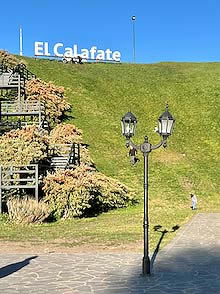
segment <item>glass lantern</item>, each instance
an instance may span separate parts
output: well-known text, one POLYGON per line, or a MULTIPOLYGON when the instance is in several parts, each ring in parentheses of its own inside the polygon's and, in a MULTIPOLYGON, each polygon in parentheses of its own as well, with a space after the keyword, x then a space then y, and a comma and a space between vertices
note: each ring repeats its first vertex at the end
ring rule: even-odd
POLYGON ((123 116, 121 120, 122 134, 127 138, 129 138, 135 135, 136 128, 137 122, 137 120, 134 114, 130 112, 128 112, 123 116))

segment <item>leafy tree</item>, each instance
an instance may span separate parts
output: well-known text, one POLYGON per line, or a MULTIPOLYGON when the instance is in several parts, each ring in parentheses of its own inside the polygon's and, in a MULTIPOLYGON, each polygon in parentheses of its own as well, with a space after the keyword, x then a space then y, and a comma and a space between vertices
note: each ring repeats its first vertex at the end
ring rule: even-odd
POLYGON ((63 115, 65 111, 69 110, 71 106, 70 105, 66 100, 66 98, 64 95, 64 89, 65 88, 56 86, 51 82, 45 83, 47 82, 42 81, 39 79, 32 79, 26 83, 26 88, 27 100, 32 101, 39 101, 45 104, 45 110, 46 118, 49 123, 51 127, 53 127, 58 123, 60 122, 63 115))

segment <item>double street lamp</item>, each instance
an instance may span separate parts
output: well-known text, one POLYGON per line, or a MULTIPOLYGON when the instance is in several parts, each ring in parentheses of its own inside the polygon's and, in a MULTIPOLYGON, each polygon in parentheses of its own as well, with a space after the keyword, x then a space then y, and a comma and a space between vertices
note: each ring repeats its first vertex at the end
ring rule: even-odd
POLYGON ((121 120, 122 132, 126 139, 126 147, 131 147, 136 153, 139 149, 143 153, 144 159, 144 225, 143 223, 144 231, 144 254, 142 266, 142 271, 143 275, 149 274, 151 273, 149 253, 149 231, 148 208, 148 159, 149 153, 153 150, 157 149, 161 146, 166 147, 167 145, 167 139, 172 133, 174 125, 175 120, 172 116, 168 110, 168 105, 166 105, 165 113, 164 111, 158 119, 158 126, 156 129, 157 133, 161 136, 161 140, 158 144, 154 145, 150 144, 146 135, 144 138, 144 143, 138 146, 131 141, 131 137, 135 135, 136 128, 137 124, 137 120, 133 113, 129 112, 124 115, 121 120))

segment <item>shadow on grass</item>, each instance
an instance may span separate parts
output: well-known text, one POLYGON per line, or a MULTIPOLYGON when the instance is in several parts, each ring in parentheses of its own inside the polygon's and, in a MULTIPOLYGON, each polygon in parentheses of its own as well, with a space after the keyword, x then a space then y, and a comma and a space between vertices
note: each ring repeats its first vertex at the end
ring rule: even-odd
POLYGON ((63 114, 62 115, 60 119, 66 123, 67 123, 72 120, 76 118, 72 115, 71 111, 67 111, 63 114))
POLYGON ((39 256, 34 256, 27 258, 24 260, 23 261, 11 264, 4 267, 0 268, 0 278, 3 278, 9 275, 13 274, 13 273, 18 271, 29 264, 30 264, 30 260, 37 258, 39 256))

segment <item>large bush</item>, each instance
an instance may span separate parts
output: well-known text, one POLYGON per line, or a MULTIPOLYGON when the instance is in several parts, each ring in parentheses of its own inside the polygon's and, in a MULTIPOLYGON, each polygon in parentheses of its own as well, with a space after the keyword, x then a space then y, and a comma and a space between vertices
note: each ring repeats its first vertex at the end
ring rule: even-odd
POLYGON ((69 218, 78 216, 79 217, 97 214, 101 212, 120 207, 124 207, 135 202, 135 199, 127 187, 118 181, 96 172, 92 169, 85 166, 81 166, 73 170, 58 171, 54 174, 48 175, 44 180, 44 185, 43 189, 46 195, 45 202, 48 203, 51 209, 54 213, 55 218, 69 218))
POLYGON ((27 165, 31 163, 36 163, 41 160, 45 159, 47 156, 48 143, 48 139, 47 135, 41 132, 34 126, 30 126, 22 129, 13 130, 0 136, 0 165, 27 165))
POLYGON ((56 144, 60 144, 77 143, 81 143, 83 142, 82 135, 82 130, 78 128, 74 125, 73 124, 69 124, 59 123, 50 133, 50 143, 56 144))
POLYGON ((56 86, 51 82, 45 83, 47 82, 42 81, 39 79, 33 79, 29 81, 28 81, 26 85, 26 87, 27 99, 31 101, 39 101, 43 103, 44 103, 46 112, 46 118, 52 128, 54 126, 60 122, 62 116, 66 110, 70 109, 70 104, 66 101, 66 97, 64 95, 64 89, 65 88, 56 86))

